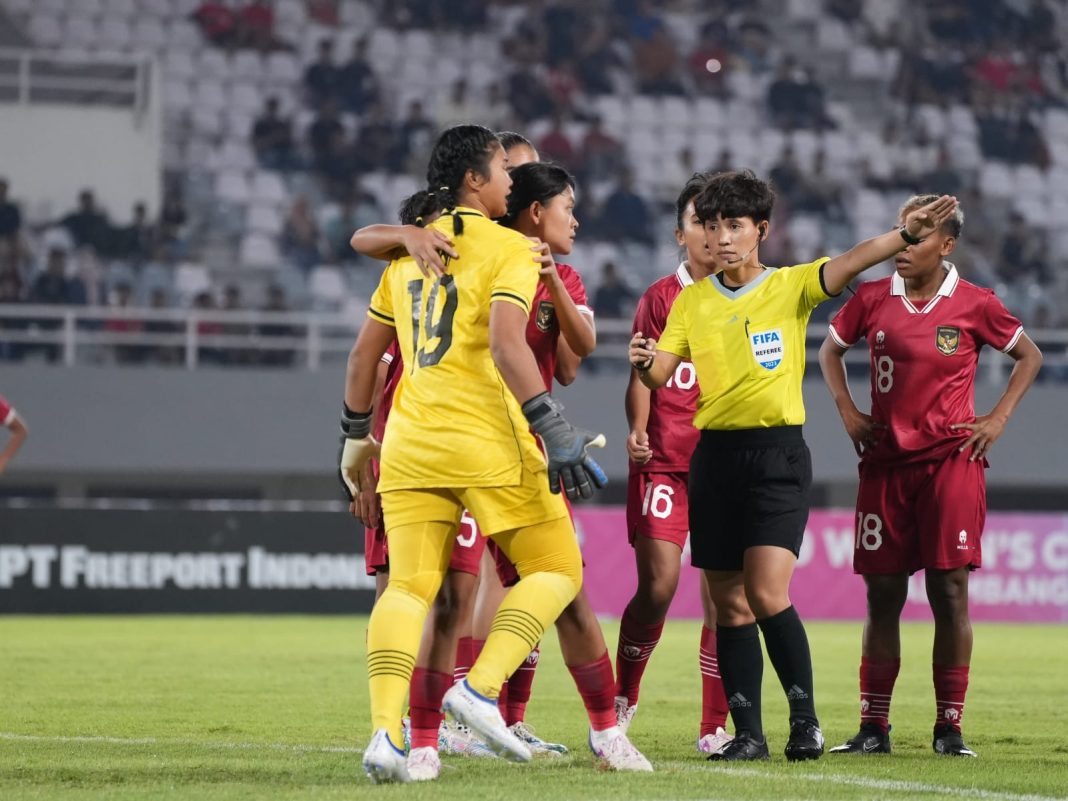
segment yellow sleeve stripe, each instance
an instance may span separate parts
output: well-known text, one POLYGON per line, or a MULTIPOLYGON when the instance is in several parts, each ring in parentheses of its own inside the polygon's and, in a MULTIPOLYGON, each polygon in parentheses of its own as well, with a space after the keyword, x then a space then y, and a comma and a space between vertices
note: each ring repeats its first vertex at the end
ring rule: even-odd
POLYGON ((499 290, 491 294, 491 302, 495 300, 505 300, 519 306, 525 311, 529 313, 530 309, 530 303, 526 298, 519 294, 501 290, 499 290))
POLYGON ((394 318, 369 306, 368 311, 368 316, 394 328, 396 324, 394 318))

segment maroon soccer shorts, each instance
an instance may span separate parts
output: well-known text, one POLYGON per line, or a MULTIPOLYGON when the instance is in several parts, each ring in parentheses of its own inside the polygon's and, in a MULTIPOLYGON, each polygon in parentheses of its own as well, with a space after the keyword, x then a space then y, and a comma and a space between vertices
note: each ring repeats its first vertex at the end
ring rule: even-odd
POLYGON ((986 518, 985 460, 969 461, 968 453, 954 452, 943 461, 888 465, 862 463, 856 511, 854 569, 858 574, 889 574, 912 573, 925 568, 948 570, 966 566, 977 568, 981 566, 981 536, 986 518))
POLYGON ((682 472, 662 473, 633 473, 629 475, 626 513, 629 543, 633 546, 637 536, 672 542, 684 550, 689 532, 688 474, 682 472))
MULTIPOLYGON (((487 539, 482 537, 473 518, 465 511, 461 519, 450 560, 449 569, 478 576, 481 558, 487 539)), ((375 528, 365 527, 365 561, 367 575, 375 575, 381 571, 388 571, 388 551, 386 535, 382 527, 375 528)))

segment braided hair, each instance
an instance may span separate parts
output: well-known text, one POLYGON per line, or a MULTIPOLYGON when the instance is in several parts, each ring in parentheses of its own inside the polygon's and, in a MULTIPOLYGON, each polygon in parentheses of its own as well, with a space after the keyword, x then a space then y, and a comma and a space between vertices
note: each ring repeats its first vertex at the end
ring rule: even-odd
POLYGON ((416 192, 402 201, 398 210, 398 215, 401 223, 407 225, 415 225, 421 227, 425 224, 424 219, 438 210, 432 193, 424 189, 416 192))
POLYGON ((427 170, 428 193, 435 206, 453 218, 453 235, 463 234, 463 221, 461 216, 455 213, 460 191, 464 184, 466 174, 471 171, 488 178, 490 174, 489 163, 500 143, 495 133, 487 128, 476 125, 458 125, 444 131, 435 142, 427 170))

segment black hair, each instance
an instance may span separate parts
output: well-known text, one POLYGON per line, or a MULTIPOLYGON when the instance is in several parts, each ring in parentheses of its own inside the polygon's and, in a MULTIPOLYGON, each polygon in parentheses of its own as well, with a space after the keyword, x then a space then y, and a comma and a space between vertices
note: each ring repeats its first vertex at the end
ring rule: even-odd
POLYGON ((535 149, 531 141, 519 133, 511 131, 501 131, 497 133, 497 137, 503 149, 507 151, 517 146, 524 146, 535 149))
MULTIPOLYGON (((496 134, 487 128, 477 125, 459 125, 447 129, 439 136, 432 151, 427 171, 428 191, 436 207, 446 212, 452 211, 458 203, 458 195, 468 171, 473 171, 485 177, 489 177, 489 163, 495 150, 501 146, 496 134)), ((463 231, 463 222, 461 216, 452 213, 454 235, 460 235, 463 231)))
POLYGON ((685 184, 676 201, 676 207, 677 229, 682 230, 684 226, 683 216, 686 208, 690 202, 696 198, 707 185, 713 173, 709 172, 695 172, 685 184))
POLYGON ((575 179, 568 171, 559 165, 543 162, 529 162, 511 170, 512 185, 508 200, 507 213, 501 218, 500 222, 510 227, 514 226, 521 212, 528 208, 537 201, 544 205, 570 187, 575 188, 575 179))
POLYGON ((749 169, 717 173, 710 177, 705 187, 694 199, 695 210, 699 219, 703 222, 714 220, 719 216, 726 218, 736 218, 749 217, 757 224, 770 220, 775 198, 774 192, 768 183, 760 179, 749 169))
POLYGON ((434 194, 424 189, 416 192, 402 201, 398 210, 398 214, 401 224, 408 225, 417 225, 422 227, 424 218, 437 211, 434 194))
MULTIPOLYGON (((959 238, 963 227, 965 216, 962 208, 958 205, 950 216, 942 223, 941 230, 946 234, 955 238, 959 238)), ((899 211, 899 217, 903 218, 909 212, 922 207, 939 199, 940 195, 936 194, 919 194, 911 197, 904 203, 899 211)))

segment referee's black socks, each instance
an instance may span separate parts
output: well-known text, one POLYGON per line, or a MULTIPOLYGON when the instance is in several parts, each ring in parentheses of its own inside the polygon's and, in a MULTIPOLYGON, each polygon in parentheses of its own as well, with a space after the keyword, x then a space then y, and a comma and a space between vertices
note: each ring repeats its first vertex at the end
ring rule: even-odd
POLYGON ((761 714, 761 690, 763 667, 763 658, 757 624, 747 625, 732 627, 718 625, 716 630, 719 667, 728 704, 736 732, 748 731, 753 738, 759 742, 764 738, 761 714))
MULTIPOLYGON (((768 654, 788 699, 791 721, 801 719, 819 725, 815 712, 811 655, 805 628, 794 607, 790 606, 777 614, 757 621, 763 634, 768 654)), ((720 659, 722 669, 723 656, 721 652, 720 659)))

